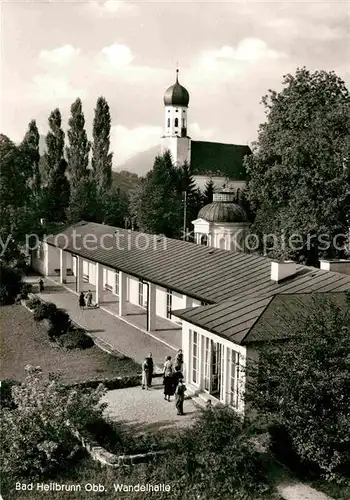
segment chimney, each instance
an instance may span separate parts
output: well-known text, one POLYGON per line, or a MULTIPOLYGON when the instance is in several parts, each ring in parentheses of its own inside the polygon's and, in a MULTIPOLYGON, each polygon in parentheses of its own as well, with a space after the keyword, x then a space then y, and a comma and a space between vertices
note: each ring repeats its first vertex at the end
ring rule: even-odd
POLYGON ((296 274, 296 263, 293 261, 272 261, 271 264, 271 280, 278 283, 279 282, 284 279, 292 276, 296 274))
POLYGON ((350 260, 342 259, 338 259, 340 260, 320 260, 320 269, 323 270, 341 273, 344 274, 350 275, 350 260))

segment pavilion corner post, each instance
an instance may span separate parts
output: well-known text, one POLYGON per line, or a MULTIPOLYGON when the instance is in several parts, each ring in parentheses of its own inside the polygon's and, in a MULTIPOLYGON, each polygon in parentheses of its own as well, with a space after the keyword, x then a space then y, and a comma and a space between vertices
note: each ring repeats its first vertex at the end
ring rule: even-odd
POLYGON ((146 327, 147 331, 150 331, 149 326, 149 301, 150 297, 149 288, 149 283, 141 279, 141 283, 147 286, 147 299, 146 316, 146 327))
POLYGON ((186 225, 187 217, 187 191, 184 191, 183 194, 184 198, 183 199, 184 205, 183 224, 183 240, 186 241, 187 239, 186 234, 187 236, 187 229, 186 225))

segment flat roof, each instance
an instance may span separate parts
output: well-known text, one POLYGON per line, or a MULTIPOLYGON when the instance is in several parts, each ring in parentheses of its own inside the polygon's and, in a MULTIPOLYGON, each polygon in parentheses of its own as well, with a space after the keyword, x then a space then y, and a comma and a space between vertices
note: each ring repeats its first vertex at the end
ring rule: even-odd
POLYGON ((207 303, 210 305, 173 312, 176 316, 238 343, 242 342, 256 321, 274 296, 282 293, 295 294, 314 292, 340 292, 350 290, 350 276, 335 272, 327 271, 301 265, 296 265, 296 274, 278 283, 271 281, 271 259, 259 255, 228 251, 187 242, 95 223, 83 221, 46 238, 47 243, 87 259, 126 273, 207 303))

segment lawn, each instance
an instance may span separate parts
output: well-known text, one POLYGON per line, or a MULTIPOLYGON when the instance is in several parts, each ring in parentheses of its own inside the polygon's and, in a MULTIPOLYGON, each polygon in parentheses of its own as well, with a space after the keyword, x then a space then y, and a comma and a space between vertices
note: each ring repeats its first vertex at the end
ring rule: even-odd
POLYGON ((2 362, 0 368, 0 379, 14 379, 20 381, 24 380, 25 374, 24 367, 28 364, 41 367, 44 372, 60 374, 63 382, 74 383, 88 380, 111 379, 120 376, 133 375, 141 373, 140 366, 131 359, 120 359, 103 351, 95 346, 89 349, 83 350, 74 349, 69 351, 61 348, 49 340, 47 333, 41 324, 35 322, 31 313, 21 305, 0 306, 0 345, 2 362))

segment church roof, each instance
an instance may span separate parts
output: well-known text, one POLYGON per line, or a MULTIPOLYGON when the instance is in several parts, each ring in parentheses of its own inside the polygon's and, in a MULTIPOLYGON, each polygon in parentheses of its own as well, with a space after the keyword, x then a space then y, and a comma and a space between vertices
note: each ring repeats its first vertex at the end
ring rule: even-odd
POLYGON ((188 106, 189 102, 189 93, 186 88, 181 85, 178 80, 178 71, 177 69, 176 78, 176 82, 166 90, 164 97, 164 105, 183 106, 188 106))
POLYGON ((243 163, 244 156, 252 154, 249 146, 202 141, 191 141, 191 167, 193 175, 203 175, 227 177, 233 180, 246 180, 246 170, 243 163))

